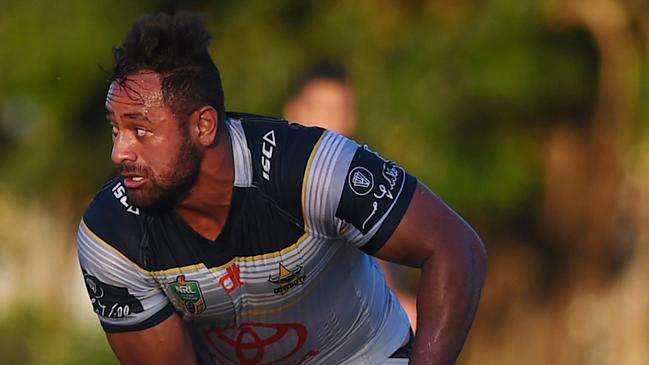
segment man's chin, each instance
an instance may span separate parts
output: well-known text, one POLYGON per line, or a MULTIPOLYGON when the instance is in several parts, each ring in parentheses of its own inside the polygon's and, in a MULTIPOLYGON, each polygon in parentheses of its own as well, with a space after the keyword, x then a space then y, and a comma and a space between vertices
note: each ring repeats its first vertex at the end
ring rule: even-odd
POLYGON ((136 189, 127 189, 128 202, 133 205, 140 208, 146 208, 154 202, 148 197, 140 189, 134 190, 136 189))
POLYGON ((127 193, 129 201, 129 203, 139 208, 146 209, 152 209, 160 204, 161 198, 147 192, 142 189, 127 189, 127 193))
POLYGON ((127 189, 127 192, 129 203, 137 207, 153 213, 156 212, 164 212, 172 209, 178 201, 178 194, 160 189, 156 189, 155 191, 151 191, 151 189, 143 189, 127 189))

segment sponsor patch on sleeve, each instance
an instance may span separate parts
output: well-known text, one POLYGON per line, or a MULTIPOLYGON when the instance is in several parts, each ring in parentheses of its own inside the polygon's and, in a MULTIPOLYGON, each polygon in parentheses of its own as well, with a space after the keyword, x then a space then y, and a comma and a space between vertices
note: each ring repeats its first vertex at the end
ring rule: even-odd
POLYGON ((402 168, 391 161, 385 160, 366 146, 362 146, 356 151, 348 170, 340 202, 336 212, 336 216, 348 222, 364 234, 368 233, 382 218, 390 213, 397 204, 409 204, 410 196, 404 198, 402 194, 408 180, 414 180, 402 168))
POLYGON ((88 273, 84 270, 83 273, 86 288, 89 294, 94 311, 100 316, 106 318, 111 318, 115 319, 129 316, 129 315, 142 312, 143 308, 141 303, 136 297, 129 293, 127 288, 118 287, 103 282, 88 273))

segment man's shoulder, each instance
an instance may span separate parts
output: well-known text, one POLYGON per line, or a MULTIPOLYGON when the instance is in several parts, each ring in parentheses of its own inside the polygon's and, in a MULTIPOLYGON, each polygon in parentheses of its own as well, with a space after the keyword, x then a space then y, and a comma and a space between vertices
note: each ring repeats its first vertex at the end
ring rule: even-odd
POLYGON ((304 176, 308 162, 319 140, 325 133, 325 129, 314 127, 307 127, 281 119, 250 114, 240 113, 230 113, 230 118, 238 125, 244 136, 246 148, 249 153, 251 175, 251 183, 259 189, 278 201, 287 199, 292 201, 299 197, 304 176), (292 197, 286 197, 287 193, 292 197))
POLYGON ((293 143, 308 145, 310 140, 317 140, 323 133, 325 129, 318 127, 308 127, 283 119, 267 116, 258 115, 249 113, 229 112, 228 117, 241 123, 247 135, 254 138, 248 138, 248 143, 254 145, 261 144, 265 141, 271 143, 274 139, 292 137, 303 137, 300 139, 291 139, 293 143))
POLYGON ((309 161, 321 137, 327 133, 324 129, 315 127, 307 127, 276 118, 242 113, 229 113, 232 128, 240 136, 238 143, 245 145, 244 152, 246 162, 239 165, 247 167, 236 169, 249 171, 248 186, 253 187, 275 204, 281 207, 283 212, 287 212, 298 221, 302 221, 302 186, 309 161))
POLYGON ((102 187, 91 202, 83 215, 83 224, 95 240, 112 247, 133 260, 138 257, 138 249, 142 236, 144 217, 144 212, 129 203, 126 193, 126 189, 119 175, 113 175, 102 187))
POLYGON ((244 132, 246 144, 251 154, 251 158, 254 162, 252 167, 256 177, 269 182, 275 171, 287 165, 294 171, 296 167, 295 162, 301 160, 306 161, 311 155, 318 141, 325 134, 325 129, 317 127, 307 127, 281 119, 245 113, 229 113, 228 116, 239 124, 244 132))

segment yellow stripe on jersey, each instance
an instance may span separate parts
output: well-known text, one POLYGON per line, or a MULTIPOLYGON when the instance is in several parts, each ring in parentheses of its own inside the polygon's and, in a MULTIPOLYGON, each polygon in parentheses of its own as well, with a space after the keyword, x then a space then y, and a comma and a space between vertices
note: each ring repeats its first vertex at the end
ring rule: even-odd
POLYGON ((235 257, 226 263, 215 267, 208 268, 202 263, 189 265, 162 270, 149 271, 143 268, 105 241, 91 230, 82 219, 81 228, 86 232, 97 242, 101 244, 110 250, 130 264, 143 274, 150 276, 161 276, 177 274, 181 274, 188 271, 198 271, 201 269, 206 269, 213 273, 227 268, 237 261, 252 261, 276 257, 286 254, 298 248, 310 235, 306 232, 294 243, 278 251, 252 256, 239 256, 235 257))
POLYGON ((284 248, 279 251, 270 252, 268 253, 251 256, 241 256, 236 258, 237 260, 242 261, 252 261, 276 257, 284 255, 296 249, 310 236, 306 231, 296 242, 284 248))
POLYGON ((151 275, 151 272, 141 267, 119 251, 105 241, 89 228, 83 219, 82 219, 80 227, 93 238, 95 242, 97 242, 101 244, 110 250, 130 264, 141 272, 147 275, 151 275))
MULTIPOLYGON (((307 217, 306 206, 306 198, 308 182, 308 179, 310 175, 312 163, 319 148, 326 135, 330 132, 324 131, 321 135, 318 140, 314 146, 310 155, 306 166, 304 175, 303 179, 302 192, 302 211, 305 228, 305 235, 307 235, 310 230, 308 221, 307 217)), ((303 236, 298 241, 302 240, 303 236)))

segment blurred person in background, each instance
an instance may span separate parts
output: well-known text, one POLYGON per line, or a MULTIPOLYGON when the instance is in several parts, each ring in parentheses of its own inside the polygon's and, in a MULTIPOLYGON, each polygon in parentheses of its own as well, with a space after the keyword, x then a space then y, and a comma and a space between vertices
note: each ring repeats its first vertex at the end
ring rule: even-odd
POLYGON ((283 112, 285 118, 290 121, 294 121, 307 126, 320 126, 348 137, 352 136, 356 129, 357 124, 356 97, 354 88, 347 76, 344 66, 336 61, 326 59, 318 62, 308 69, 298 81, 291 94, 284 105, 283 112))
POLYGON ((79 226, 77 242, 80 263, 91 302, 114 352, 123 364, 203 364, 340 363, 397 364, 452 364, 458 357, 474 318, 484 280, 487 259, 481 240, 468 224, 404 169, 344 136, 316 127, 305 127, 273 118, 226 112, 219 71, 207 51, 210 35, 198 17, 186 14, 171 16, 161 14, 140 17, 114 52, 115 62, 106 101, 107 118, 112 130, 113 147, 111 157, 118 168, 89 205, 79 226), (405 312, 387 286, 378 266, 369 255, 421 269, 417 334, 413 337, 405 312))
MULTIPOLYGON (((357 128, 357 116, 356 93, 344 67, 341 63, 331 59, 323 59, 313 65, 298 80, 283 108, 284 117, 291 122, 295 122, 308 126, 318 126, 341 134, 350 139, 357 128)), ((386 280, 389 286, 395 293, 408 316, 412 327, 416 330, 416 297, 404 287, 404 283, 400 282, 400 270, 403 266, 384 261, 378 260, 386 276, 386 280)))

